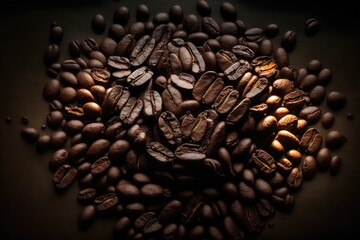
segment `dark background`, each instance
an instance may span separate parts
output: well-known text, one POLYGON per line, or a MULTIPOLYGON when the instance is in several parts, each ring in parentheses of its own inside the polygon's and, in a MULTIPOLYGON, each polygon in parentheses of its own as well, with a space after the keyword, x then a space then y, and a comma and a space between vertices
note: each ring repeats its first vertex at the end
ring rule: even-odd
MULTIPOLYGON (((112 238, 113 219, 96 219, 91 229, 82 233, 77 227, 77 216, 82 207, 75 201, 78 188, 75 183, 64 195, 56 195, 52 183, 52 175, 47 166, 51 151, 40 155, 36 152, 35 147, 23 141, 20 136, 21 125, 20 120, 23 115, 30 119, 29 125, 37 128, 43 133, 40 127, 44 122, 49 107, 42 97, 42 87, 49 78, 45 73, 45 67, 43 63, 43 52, 48 43, 48 32, 51 21, 55 21, 64 28, 64 37, 61 47, 61 61, 68 57, 67 50, 68 42, 73 39, 83 39, 90 36, 100 40, 107 32, 102 35, 92 33, 90 24, 92 16, 98 13, 104 14, 109 27, 115 9, 120 6, 128 6, 132 22, 135 17, 135 10, 138 3, 144 3, 148 5, 152 15, 161 11, 167 12, 172 4, 176 3, 182 5, 186 14, 196 13, 196 1, 185 0, 137 1, 130 0, 116 1, 109 0, 99 1, 75 1, 4 1, 0 3, 0 200, 0 239, 88 239, 106 240, 112 238), (4 123, 7 116, 12 118, 11 124, 4 123)), ((331 176, 328 172, 318 173, 313 180, 304 182, 301 191, 295 195, 295 207, 291 215, 277 212, 272 220, 274 227, 265 229, 257 239, 343 239, 342 234, 348 234, 356 240, 359 236, 359 188, 360 178, 359 143, 360 95, 359 62, 359 41, 360 31, 356 20, 359 16, 358 8, 351 5, 349 0, 333 3, 306 1, 264 1, 229 1, 236 5, 239 19, 243 20, 248 28, 255 27, 265 28, 269 23, 277 23, 280 28, 280 37, 286 30, 295 30, 298 34, 298 43, 294 52, 290 53, 290 64, 298 68, 303 67, 312 59, 318 59, 333 71, 333 79, 326 91, 337 90, 346 94, 348 102, 345 108, 335 113, 336 119, 333 128, 343 132, 348 140, 344 146, 333 154, 339 154, 343 159, 343 167, 337 176, 331 176), (304 23, 310 17, 317 17, 321 23, 321 29, 317 35, 310 37, 304 36, 304 23), (351 121, 347 120, 346 115, 349 111, 356 117, 351 121)), ((208 0, 212 7, 212 16, 219 19, 219 7, 222 1, 208 0)), ((278 37, 274 39, 275 47, 279 45, 278 37)), ((323 103, 323 111, 328 111, 327 107, 323 103)))

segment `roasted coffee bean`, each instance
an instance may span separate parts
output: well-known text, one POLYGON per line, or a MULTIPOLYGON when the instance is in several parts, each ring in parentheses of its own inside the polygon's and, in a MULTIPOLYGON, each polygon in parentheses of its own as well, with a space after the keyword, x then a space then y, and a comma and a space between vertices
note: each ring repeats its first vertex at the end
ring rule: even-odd
POLYGON ((195 82, 195 78, 191 75, 187 73, 179 73, 181 74, 177 75, 172 74, 170 78, 171 81, 174 85, 175 86, 181 89, 188 90, 192 91, 191 90, 193 89, 195 82))
POLYGON ((169 111, 162 112, 158 119, 158 126, 161 132, 169 144, 174 145, 180 145, 182 142, 182 137, 183 137, 180 126, 180 123, 176 117, 173 113, 169 111))
POLYGON ((284 103, 284 106, 291 110, 301 109, 304 105, 305 104, 304 93, 302 90, 295 90, 285 95, 283 99, 284 103))
POLYGON ((261 42, 263 39, 263 30, 260 28, 250 28, 245 31, 244 34, 246 40, 252 42, 261 42))
POLYGON ((236 81, 240 79, 244 76, 245 73, 249 71, 251 67, 249 63, 250 62, 248 62, 244 60, 240 60, 231 65, 231 66, 224 71, 225 76, 231 81, 236 81))
POLYGON ((190 14, 186 16, 183 21, 183 29, 189 34, 193 32, 195 32, 199 31, 200 26, 200 22, 198 18, 195 14, 190 14))
POLYGON ((163 145, 159 142, 154 141, 156 142, 151 142, 147 147, 146 149, 148 154, 155 160, 161 163, 166 164, 170 163, 170 164, 175 160, 175 156, 173 152, 168 149, 163 145))
POLYGON ((148 35, 146 35, 144 36, 138 40, 132 51, 130 55, 130 61, 133 66, 138 66, 145 62, 148 58, 153 50, 155 46, 155 39, 148 35))
POLYGON ((90 160, 95 160, 105 155, 109 149, 112 144, 111 143, 109 140, 101 138, 95 141, 91 144, 86 152, 85 157, 90 160))
POLYGON ((295 31, 289 30, 287 31, 286 31, 282 37, 281 42, 281 47, 282 47, 288 52, 289 52, 293 51, 296 45, 297 41, 297 35, 295 31))
POLYGON ((312 104, 316 105, 320 105, 322 103, 326 96, 326 90, 324 86, 318 85, 317 85, 310 91, 309 95, 310 101, 311 99, 312 104))
POLYGON ((305 156, 303 160, 302 167, 302 172, 305 179, 310 179, 314 177, 316 173, 317 169, 317 162, 315 158, 315 157, 308 155, 310 156, 305 156))
POLYGON ((206 156, 203 152, 203 150, 201 146, 196 144, 189 143, 185 143, 176 148, 176 149, 174 153, 177 158, 183 161, 191 162, 192 161, 196 162, 204 160, 206 157, 206 156))
POLYGON ((318 152, 316 156, 316 161, 317 169, 321 171, 324 171, 328 169, 330 165, 331 161, 331 151, 329 148, 325 147, 322 147, 318 152))
POLYGON ((326 147, 332 150, 340 148, 347 140, 346 136, 344 136, 344 134, 337 130, 330 130, 325 136, 325 143, 326 147))
POLYGON ((276 167, 275 162, 272 156, 265 151, 261 149, 258 149, 253 153, 251 158, 258 170, 264 174, 268 175, 273 173, 275 171, 276 167))
POLYGON ((174 114, 178 113, 180 104, 183 102, 183 98, 181 92, 171 85, 169 83, 166 88, 162 93, 163 104, 164 110, 173 112, 174 114))
POLYGON ((92 164, 90 170, 91 174, 96 175, 98 175, 104 173, 111 165, 111 163, 108 157, 101 157, 92 164))
POLYGON ((287 177, 287 184, 290 188, 294 189, 298 189, 302 184, 302 178, 303 180, 302 171, 298 168, 293 168, 287 177))
POLYGON ((128 125, 132 125, 139 117, 143 109, 143 105, 144 105, 142 100, 135 97, 130 97, 128 101, 126 102, 125 106, 121 109, 120 116, 120 120, 124 123, 128 125))
POLYGON ((323 127, 327 129, 332 127, 335 121, 335 117, 333 113, 331 112, 327 112, 323 114, 321 119, 321 123, 323 127))
POLYGON ((206 33, 209 34, 210 37, 215 37, 219 35, 220 33, 220 28, 218 23, 211 17, 203 17, 201 21, 202 30, 206 33))
MULTIPOLYGON (((233 53, 230 51, 221 49, 215 53, 219 68, 223 71, 224 71, 230 67, 232 65, 238 61, 238 60, 234 53, 233 53)), ((234 45, 233 47, 235 47, 234 45)))
POLYGON ((219 114, 225 114, 229 112, 234 106, 236 104, 239 97, 239 92, 232 87, 234 86, 229 85, 225 87, 224 87, 217 97, 216 98, 212 106, 219 114))
POLYGON ((70 165, 66 164, 64 164, 57 169, 53 176, 53 182, 58 189, 64 189, 68 187, 73 183, 75 179, 77 174, 77 170, 70 165))
MULTIPOLYGON (((196 82, 193 88, 192 94, 195 100, 200 101, 201 101, 205 94, 206 94, 206 90, 211 87, 211 84, 217 79, 217 75, 216 72, 212 71, 208 71, 204 73, 203 73, 200 77, 196 82)), ((212 96, 211 94, 211 98, 214 98, 213 94, 212 96)))
POLYGON ((326 98, 327 105, 332 109, 335 110, 339 110, 343 108, 346 104, 346 98, 343 93, 342 93, 338 91, 332 91, 330 92, 329 92, 326 98))
POLYGON ((82 202, 83 203, 87 202, 94 199, 96 195, 96 190, 93 188, 87 188, 80 190, 78 193, 77 197, 78 201, 82 202))
POLYGON ((232 48, 232 52, 234 53, 241 58, 249 59, 250 60, 254 58, 255 57, 255 53, 250 47, 243 45, 236 45, 232 48))
POLYGON ((149 82, 153 75, 153 73, 150 69, 145 66, 139 68, 130 74, 127 78, 127 82, 130 86, 137 87, 141 86, 149 82))
POLYGON ((322 136, 320 132, 315 128, 309 128, 303 135, 300 142, 300 147, 304 149, 304 151, 310 154, 315 154, 320 149, 322 142, 322 136))
POLYGON ((310 18, 305 21, 305 34, 308 36, 312 36, 316 34, 320 29, 320 21, 318 19, 314 18, 310 18))
POLYGON ((235 20, 237 16, 237 11, 234 5, 229 2, 223 2, 220 7, 220 10, 222 18, 227 21, 235 21, 235 20))
POLYGON ((283 145, 285 149, 297 149, 297 148, 299 145, 299 140, 295 135, 290 132, 286 130, 281 130, 277 133, 276 138, 282 145, 283 145))
POLYGON ((332 156, 330 163, 329 169, 331 174, 334 175, 338 174, 340 170, 342 163, 342 157, 339 156, 339 155, 336 155, 332 156))
POLYGON ((303 108, 299 113, 299 117, 307 121, 309 125, 315 124, 316 123, 320 120, 321 116, 321 109, 317 106, 310 106, 303 108))
POLYGON ((58 45, 56 44, 51 44, 45 49, 44 54, 44 61, 47 67, 54 63, 57 62, 60 56, 60 49, 58 45))
POLYGON ((58 168, 67 163, 68 159, 68 155, 69 155, 68 151, 65 149, 59 149, 55 151, 54 151, 50 158, 48 163, 50 170, 54 171, 58 169, 58 168))
POLYGON ((118 23, 122 25, 126 25, 128 22, 130 14, 128 8, 124 6, 118 7, 120 8, 115 9, 113 16, 113 21, 114 23, 118 23))
POLYGON ((91 204, 84 206, 78 216, 78 225, 80 229, 86 229, 90 227, 96 216, 96 208, 91 204))
POLYGON ((114 193, 106 193, 108 194, 101 195, 95 198, 94 203, 95 209, 98 211, 105 211, 114 207, 118 202, 118 198, 116 194, 114 193))
POLYGON ((144 115, 150 117, 154 116, 157 117, 159 116, 162 110, 162 100, 161 96, 158 91, 152 90, 150 91, 146 91, 146 92, 143 99, 144 106, 143 109, 144 115))
POLYGON ((317 82, 321 85, 325 86, 332 78, 332 70, 328 68, 322 68, 318 74, 317 77, 317 82))

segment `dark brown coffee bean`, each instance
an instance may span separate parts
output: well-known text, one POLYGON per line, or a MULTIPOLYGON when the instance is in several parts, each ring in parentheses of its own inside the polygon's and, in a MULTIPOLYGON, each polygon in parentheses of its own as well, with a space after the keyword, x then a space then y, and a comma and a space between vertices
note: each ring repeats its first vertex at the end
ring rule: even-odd
POLYGON ((308 36, 314 36, 320 29, 320 21, 318 19, 314 18, 310 18, 305 21, 305 34, 308 36))
POLYGON ((325 147, 322 147, 317 154, 316 159, 317 169, 321 171, 324 171, 328 169, 330 165, 331 161, 331 151, 329 148, 325 147))
POLYGON ((247 41, 254 42, 261 42, 263 39, 263 29, 254 27, 256 28, 251 28, 246 30, 244 33, 245 38, 247 41))
POLYGON ((246 117, 248 113, 248 112, 251 102, 249 98, 245 98, 236 105, 234 107, 230 112, 226 118, 226 123, 232 125, 230 124, 234 124, 240 121, 246 117))
POLYGON ((267 36, 271 38, 271 37, 275 37, 279 32, 279 26, 276 24, 272 23, 268 25, 267 25, 265 29, 264 28, 264 32, 266 35, 267 36))
POLYGON ((300 147, 303 148, 304 151, 310 154, 316 154, 320 148, 322 143, 322 136, 320 132, 315 128, 309 128, 303 135, 300 142, 300 147))
POLYGON ((54 152, 51 156, 48 163, 50 170, 54 171, 58 169, 61 166, 67 163, 68 159, 68 151, 65 149, 59 149, 55 151, 54 152))
POLYGON ((237 11, 235 7, 232 3, 228 2, 222 2, 220 6, 220 12, 223 19, 227 21, 235 21, 235 20, 237 16, 237 11))
POLYGON ((316 123, 320 120, 321 116, 321 109, 317 106, 310 106, 303 108, 299 113, 299 117, 307 121, 309 125, 315 124, 316 123))
POLYGON ((158 126, 161 132, 169 144, 174 145, 180 145, 182 142, 182 134, 180 126, 180 123, 176 117, 173 113, 169 111, 166 111, 162 113, 158 119, 158 126))
POLYGON ((252 158, 251 158, 258 170, 264 174, 268 175, 273 173, 275 171, 276 167, 275 162, 272 156, 265 151, 260 149, 258 149, 252 154, 252 158))
POLYGON ((183 29, 189 34, 194 32, 198 32, 200 27, 200 22, 197 16, 193 14, 190 14, 186 16, 183 21, 183 29))
POLYGON ((66 164, 64 164, 57 169, 53 176, 53 182, 57 189, 64 189, 68 187, 73 183, 75 179, 77 174, 77 170, 70 165, 66 164))
POLYGON ((141 67, 132 72, 127 78, 127 82, 130 86, 137 87, 144 85, 149 82, 153 75, 153 73, 150 69, 145 66, 144 66, 142 67, 141 67))
POLYGON ((92 188, 87 188, 80 190, 78 193, 77 197, 78 201, 79 201, 83 203, 87 202, 94 199, 96 195, 96 189, 92 188))
POLYGON ((172 5, 169 11, 169 18, 170 22, 174 23, 175 24, 180 24, 183 20, 183 10, 181 6, 177 4, 173 4, 175 5, 172 5))
POLYGON ((310 179, 314 177, 316 173, 317 169, 317 163, 315 157, 308 155, 310 156, 305 156, 302 165, 302 172, 305 179, 310 179))
POLYGON ((295 90, 285 95, 283 99, 285 107, 291 110, 300 109, 304 106, 305 102, 304 96, 304 92, 301 90, 295 90))
POLYGON ((164 110, 173 112, 174 114, 178 113, 180 104, 183 102, 183 98, 181 92, 171 85, 169 83, 166 88, 161 95, 163 100, 164 110))
POLYGON ((106 193, 108 194, 101 195, 95 198, 94 203, 95 209, 98 211, 105 211, 110 209, 117 205, 118 201, 118 198, 116 194, 114 193, 106 193))
POLYGON ((200 101, 201 101, 206 92, 206 91, 217 78, 217 76, 216 72, 212 71, 208 71, 204 73, 203 73, 195 84, 193 88, 193 90, 192 94, 195 100, 200 101))
MULTIPOLYGON (((110 160, 116 160, 124 156, 129 151, 130 147, 130 143, 126 140, 121 139, 112 143, 108 150, 108 156, 110 160)), ((98 139, 97 141, 99 141, 98 139)))
POLYGON ((139 21, 146 22, 144 21, 148 20, 150 13, 150 11, 147 5, 143 4, 139 4, 136 9, 136 20, 139 21))
POLYGON ((94 175, 95 176, 104 173, 111 165, 111 163, 108 157, 101 157, 92 164, 90 169, 90 173, 94 175))
POLYGON ((96 208, 91 204, 84 206, 78 216, 78 225, 80 229, 85 229, 89 228, 92 224, 96 215, 96 208))
POLYGON ((317 82, 321 85, 325 86, 332 78, 332 70, 328 68, 322 68, 322 70, 318 73, 317 78, 317 82))
POLYGON ((244 60, 239 60, 241 61, 236 62, 224 71, 225 76, 231 81, 237 81, 243 77, 245 73, 249 71, 251 67, 249 63, 250 62, 248 62, 244 60))
POLYGON ((337 130, 330 130, 325 136, 325 143, 326 147, 332 150, 340 148, 347 140, 346 136, 342 135, 344 134, 337 130))
POLYGON ((128 101, 126 102, 125 106, 121 109, 120 116, 120 120, 124 123, 128 125, 132 125, 139 117, 143 109, 143 105, 144 105, 142 100, 135 97, 130 97, 128 101))
POLYGON ((331 112, 327 112, 323 114, 321 121, 322 126, 327 129, 331 128, 333 125, 335 121, 335 115, 331 112))
POLYGON ((57 62, 60 56, 60 49, 58 45, 56 44, 51 44, 45 49, 44 54, 44 61, 47 67, 54 63, 57 62))
POLYGON ((331 91, 327 96, 326 98, 327 104, 331 109, 335 110, 339 110, 343 108, 346 104, 346 98, 344 94, 338 91, 331 91))
POLYGON ((287 177, 287 184, 290 188, 294 189, 298 189, 301 186, 303 178, 302 173, 302 171, 298 168, 294 167, 296 168, 293 168, 287 177))
POLYGON ((329 169, 331 174, 334 175, 338 174, 342 165, 342 157, 338 156, 340 155, 335 155, 333 156, 332 157, 330 163, 329 169))
POLYGON ((239 97, 239 92, 232 87, 234 86, 229 85, 223 88, 223 89, 216 98, 212 106, 219 114, 225 114, 229 112, 234 106, 236 104, 239 97))
POLYGON ((114 23, 118 23, 122 25, 126 25, 128 22, 130 14, 128 8, 124 6, 122 6, 116 9, 115 10, 113 14, 113 21, 114 23))
POLYGON ((241 58, 245 58, 250 60, 254 58, 255 57, 255 53, 250 47, 243 45, 235 45, 234 47, 233 45, 232 52, 234 53, 241 58))
POLYGON ((297 35, 295 31, 289 30, 287 31, 286 31, 282 37, 281 42, 281 47, 282 47, 288 52, 289 52, 293 51, 296 45, 297 41, 297 35))
POLYGON ((204 160, 206 157, 206 156, 203 152, 203 150, 201 146, 196 144, 189 143, 185 143, 176 148, 176 149, 174 153, 177 158, 183 161, 194 161, 196 162, 204 160))
POLYGON ((89 37, 90 38, 84 39, 81 43, 81 49, 83 53, 87 56, 89 56, 89 55, 91 51, 98 50, 98 45, 97 41, 93 38, 89 37))
POLYGON ((157 91, 153 90, 149 91, 146 91, 146 92, 143 99, 144 106, 143 109, 144 115, 150 117, 154 116, 157 117, 159 116, 162 110, 162 100, 161 96, 157 91))
POLYGON ((158 142, 154 141, 156 142, 151 142, 147 147, 146 149, 148 154, 155 160, 163 164, 165 163, 166 164, 170 163, 170 164, 175 160, 175 156, 173 152, 168 149, 163 145, 159 142, 158 142))
POLYGON ((216 20, 211 17, 203 17, 201 21, 202 30, 206 33, 209 34, 210 37, 215 37, 219 35, 220 33, 220 29, 219 25, 216 21, 216 20))
POLYGON ((109 149, 111 145, 112 145, 110 141, 106 139, 99 139, 95 141, 89 146, 89 147, 85 155, 86 158, 90 160, 95 160, 105 155, 109 149))
POLYGON ((68 139, 68 135, 65 131, 59 130, 57 130, 51 134, 50 146, 55 149, 58 149, 63 147, 66 143, 68 139))
POLYGON ((317 85, 310 91, 309 95, 310 101, 311 99, 312 104, 317 105, 321 104, 325 98, 326 94, 326 90, 324 86, 318 85, 317 85))

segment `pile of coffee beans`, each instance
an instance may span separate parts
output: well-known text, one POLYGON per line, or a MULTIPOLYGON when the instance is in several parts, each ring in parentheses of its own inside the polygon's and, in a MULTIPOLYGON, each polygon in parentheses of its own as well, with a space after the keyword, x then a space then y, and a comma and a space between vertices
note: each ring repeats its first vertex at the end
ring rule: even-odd
MULTIPOLYGON (((168 12, 155 13, 151 19, 148 5, 140 4, 136 10, 136 22, 129 23, 129 9, 123 6, 114 10, 112 22, 99 13, 90 21, 94 34, 104 34, 104 38, 98 42, 92 36, 81 40, 73 40, 68 43, 69 58, 59 63, 63 32, 62 26, 54 22, 50 25, 49 44, 44 53, 44 60, 49 78, 43 89, 43 96, 49 103, 49 112, 46 118, 46 127, 52 130, 52 134, 42 134, 37 128, 27 125, 22 129, 21 135, 41 151, 52 149, 53 153, 48 163, 53 175, 54 188, 63 192, 77 181, 80 189, 76 198, 84 207, 78 218, 79 228, 88 229, 96 216, 114 216, 114 237, 122 239, 241 239, 261 232, 276 211, 291 211, 294 205, 295 195, 305 181, 311 179, 319 171, 335 174, 341 169, 342 158, 333 152, 348 140, 339 130, 331 129, 335 120, 334 111, 342 109, 346 103, 345 95, 337 91, 326 92, 326 86, 332 78, 332 71, 315 58, 298 70, 290 64, 289 52, 296 50, 297 33, 291 30, 284 32, 278 45, 272 40, 279 32, 279 27, 272 22, 265 28, 247 28, 244 22, 238 19, 237 10, 230 2, 222 2, 220 9, 214 9, 204 0, 198 0, 196 4, 197 14, 185 14, 181 5, 172 5, 168 12), (212 11, 220 11, 222 19, 214 19, 211 15, 212 11), (324 113, 320 105, 325 103, 329 111, 324 113)), ((304 23, 304 33, 313 37, 319 30, 320 22, 312 17, 304 23)))

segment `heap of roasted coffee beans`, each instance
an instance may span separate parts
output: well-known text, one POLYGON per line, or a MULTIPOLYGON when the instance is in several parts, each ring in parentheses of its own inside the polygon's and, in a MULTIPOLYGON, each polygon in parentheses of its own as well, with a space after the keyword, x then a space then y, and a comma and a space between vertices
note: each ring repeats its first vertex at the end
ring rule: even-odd
MULTIPOLYGON (((41 134, 35 127, 25 126, 21 135, 43 152, 49 148, 55 150, 48 164, 53 174, 53 185, 59 190, 65 190, 77 180, 80 188, 77 198, 84 206, 78 218, 79 227, 88 228, 96 216, 110 215, 116 219, 113 230, 117 239, 242 239, 249 235, 260 233, 276 210, 290 211, 294 204, 294 195, 305 179, 310 179, 319 171, 329 171, 334 174, 340 169, 342 158, 332 152, 346 143, 346 137, 339 131, 330 129, 335 119, 332 110, 339 110, 347 103, 344 94, 336 91, 327 93, 325 87, 332 77, 332 71, 316 59, 309 61, 306 67, 299 69, 291 66, 288 53, 295 49, 297 38, 296 32, 290 30, 284 33, 278 48, 270 39, 280 33, 277 24, 270 24, 265 28, 247 28, 241 20, 237 20, 237 11, 231 3, 223 2, 220 9, 223 21, 211 17, 211 6, 204 0, 196 2, 197 14, 185 15, 181 6, 173 5, 169 11, 155 14, 151 21, 149 7, 141 3, 136 10, 136 22, 129 24, 129 8, 120 7, 114 11, 112 23, 105 32, 108 22, 101 14, 95 15, 91 22, 94 33, 106 35, 100 42, 91 37, 81 40, 74 40, 69 43, 70 58, 59 63, 60 44, 63 37, 62 27, 54 22, 50 27, 50 45, 46 48, 44 57, 49 79, 43 89, 43 96, 49 101, 50 111, 46 118, 46 125, 54 131, 51 135, 41 134), (326 101, 329 111, 324 114, 319 106, 326 101)), ((312 37, 319 29, 319 20, 312 18, 305 22, 305 34, 312 37)))

